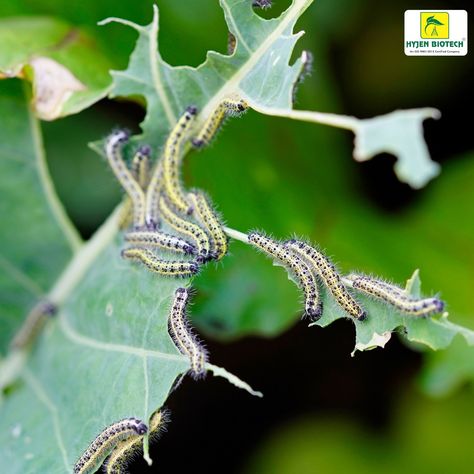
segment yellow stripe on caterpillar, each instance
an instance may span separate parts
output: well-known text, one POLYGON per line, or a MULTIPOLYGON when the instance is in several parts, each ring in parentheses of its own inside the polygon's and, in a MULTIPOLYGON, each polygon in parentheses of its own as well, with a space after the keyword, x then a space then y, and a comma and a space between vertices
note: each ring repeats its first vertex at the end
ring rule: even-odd
POLYGON ((142 228, 145 222, 145 195, 142 189, 125 163, 122 156, 122 150, 123 144, 127 142, 129 137, 127 132, 123 130, 118 130, 110 134, 107 139, 105 148, 108 161, 117 179, 132 201, 133 209, 133 222, 135 228, 142 228))
POLYGON ((248 241, 268 255, 282 263, 288 272, 294 274, 298 281, 298 285, 305 295, 305 312, 312 320, 316 320, 320 318, 322 314, 322 303, 318 289, 317 281, 307 264, 279 241, 274 240, 265 235, 255 232, 248 233, 248 241))
POLYGON ((336 301, 349 315, 358 320, 362 320, 366 318, 366 312, 352 296, 342 282, 340 276, 332 262, 322 253, 307 243, 294 239, 285 242, 285 246, 295 252, 295 254, 304 259, 309 263, 310 267, 319 277, 335 299, 336 301))
POLYGON ((138 231, 136 232, 128 232, 125 236, 125 240, 129 243, 142 246, 160 247, 164 249, 182 253, 189 255, 194 255, 198 252, 194 245, 187 241, 178 237, 165 233, 157 231, 138 231))
POLYGON ((122 250, 121 254, 123 258, 140 262, 153 272, 165 276, 179 278, 188 278, 198 273, 199 269, 198 263, 193 261, 172 261, 159 259, 154 253, 147 249, 133 247, 122 250))
POLYGON ((381 300, 394 307, 399 311, 414 316, 429 316, 436 313, 441 313, 444 309, 444 302, 436 297, 424 298, 415 298, 407 294, 402 288, 384 281, 363 275, 351 274, 346 277, 352 282, 353 288, 368 295, 381 300))
POLYGON ((186 314, 186 310, 189 298, 189 291, 185 288, 178 288, 175 292, 175 296, 172 304, 168 321, 169 331, 170 335, 179 351, 184 355, 188 356, 190 361, 191 367, 190 372, 193 378, 197 379, 203 377, 206 372, 206 365, 208 358, 208 354, 206 349, 194 334, 186 314))
POLYGON ((92 474, 98 469, 105 459, 113 450, 119 442, 131 437, 145 434, 149 428, 141 421, 135 418, 126 418, 111 425, 101 432, 88 447, 76 463, 73 470, 74 474, 92 474))
POLYGON ((223 230, 223 226, 217 214, 207 198, 202 192, 197 190, 187 194, 193 209, 193 213, 206 229, 211 239, 211 256, 217 260, 221 259, 226 255, 228 248, 228 241, 227 236, 223 230))
POLYGON ((134 177, 142 189, 145 191, 148 185, 150 177, 150 164, 151 148, 147 145, 143 145, 138 148, 132 160, 132 173, 134 177))
POLYGON ((162 219, 171 227, 179 233, 188 237, 191 238, 195 245, 197 250, 198 260, 201 263, 207 261, 210 256, 210 244, 209 239, 205 231, 198 225, 182 218, 175 213, 173 211, 168 205, 164 196, 161 196, 159 200, 159 209, 162 219))
POLYGON ((248 104, 242 99, 226 98, 221 102, 207 119, 198 135, 192 139, 192 143, 195 148, 201 148, 208 145, 216 135, 227 116, 234 116, 239 115, 245 111, 248 107, 248 104))

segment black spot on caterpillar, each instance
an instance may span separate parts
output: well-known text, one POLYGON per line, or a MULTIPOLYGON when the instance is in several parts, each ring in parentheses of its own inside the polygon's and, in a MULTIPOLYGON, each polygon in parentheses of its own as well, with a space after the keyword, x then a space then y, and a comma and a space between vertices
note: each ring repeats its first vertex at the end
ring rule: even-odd
POLYGON ((285 247, 282 243, 272 239, 262 234, 255 232, 248 233, 248 241, 252 244, 283 264, 287 270, 294 274, 298 281, 300 287, 303 291, 305 296, 305 313, 313 320, 319 319, 322 313, 322 304, 320 297, 316 280, 308 265, 302 259, 289 249, 285 247))
POLYGON ((148 428, 142 421, 135 418, 126 418, 109 426, 96 437, 76 463, 74 467, 74 474, 91 474, 95 472, 104 460, 117 445, 121 441, 133 436, 146 434, 148 428))
POLYGON ((206 364, 208 359, 208 355, 207 351, 200 341, 196 337, 193 332, 190 324, 186 315, 186 310, 189 298, 189 291, 185 288, 178 288, 175 292, 175 296, 172 304, 168 321, 169 331, 170 335, 179 351, 184 355, 189 357, 191 367, 190 372, 193 378, 198 379, 203 377, 206 372, 206 364))
POLYGON ((361 320, 365 319, 366 313, 345 287, 335 267, 327 257, 319 251, 307 243, 293 239, 285 242, 285 247, 291 249, 300 257, 306 260, 328 289, 335 299, 338 304, 351 316, 356 319, 361 320))
POLYGON ((188 220, 179 217, 168 205, 164 196, 161 196, 159 200, 159 206, 160 214, 164 222, 165 222, 176 231, 192 239, 197 249, 198 261, 200 263, 207 261, 210 256, 210 245, 209 238, 204 230, 198 225, 188 220))
POLYGON ((118 130, 111 133, 107 139, 105 148, 108 161, 116 177, 131 199, 133 208, 133 222, 135 228, 140 228, 144 225, 145 219, 145 195, 141 187, 134 177, 132 173, 128 168, 125 163, 122 156, 122 145, 128 141, 129 136, 128 132, 122 130, 118 130))
POLYGON ((125 240, 130 243, 137 245, 154 246, 173 251, 183 253, 189 255, 195 255, 197 252, 196 247, 192 244, 185 240, 175 236, 161 232, 155 231, 140 231, 136 232, 130 232, 125 235, 125 240))
POLYGON ((209 144, 216 135, 223 123, 226 117, 239 115, 248 109, 248 104, 242 99, 226 98, 221 102, 207 119, 197 137, 192 139, 192 143, 195 148, 201 148, 209 144))
POLYGON ((193 212, 201 223, 205 226, 211 240, 211 254, 216 260, 220 260, 226 255, 228 248, 228 240, 221 223, 219 217, 206 197, 202 192, 196 190, 193 192, 188 194, 189 201, 193 208, 193 212))
MULTIPOLYGON (((128 470, 127 467, 137 454, 142 451, 143 443, 143 435, 138 435, 138 434, 119 443, 106 461, 105 470, 105 474, 127 474, 128 470)), ((166 430, 166 425, 169 420, 169 412, 165 408, 154 413, 151 418, 149 424, 149 441, 150 443, 158 439, 161 433, 166 430)))
POLYGON ((133 247, 122 250, 121 254, 123 258, 138 261, 145 265, 149 270, 160 275, 178 278, 188 278, 198 273, 199 269, 198 263, 191 261, 169 261, 160 259, 148 249, 136 248, 133 247))
POLYGON ((346 277, 352 281, 353 288, 364 293, 381 300, 394 307, 401 312, 414 316, 428 316, 437 313, 441 313, 444 309, 444 302, 435 297, 427 298, 415 298, 410 296, 401 288, 381 280, 362 275, 355 274, 351 274, 346 277))

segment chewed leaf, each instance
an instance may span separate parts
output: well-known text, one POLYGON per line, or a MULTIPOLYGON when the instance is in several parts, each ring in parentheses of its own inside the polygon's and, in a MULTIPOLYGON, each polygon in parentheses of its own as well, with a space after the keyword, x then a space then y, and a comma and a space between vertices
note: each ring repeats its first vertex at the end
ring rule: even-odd
MULTIPOLYGON (((464 337, 468 344, 474 345, 474 331, 452 323, 448 319, 448 314, 426 318, 416 317, 403 314, 386 304, 364 295, 357 294, 357 299, 367 312, 367 319, 363 321, 354 321, 356 332, 356 339, 354 351, 372 349, 376 347, 384 347, 393 331, 398 330, 407 340, 419 343, 434 350, 446 348, 458 334, 464 337)), ((325 295, 323 316, 320 320, 312 324, 323 327, 338 319, 347 317, 330 296, 325 295)), ((415 295, 419 280, 418 269, 407 283, 407 288, 411 288, 411 294, 415 295)))
POLYGON ((4 19, 0 21, 0 78, 8 78, 17 77, 31 80, 33 84, 33 93, 32 102, 37 116, 44 120, 51 120, 81 111, 106 96, 110 83, 109 69, 111 65, 98 49, 92 40, 82 32, 62 21, 50 18, 23 18, 4 19), (21 42, 17 41, 21 36, 21 42))
POLYGON ((413 188, 418 189, 426 185, 429 181, 440 173, 440 166, 431 160, 423 135, 423 121, 428 118, 440 118, 439 110, 427 108, 428 109, 400 110, 383 116, 358 121, 354 130, 356 136, 355 143, 354 158, 359 161, 366 161, 383 152, 391 153, 398 158, 394 168, 399 180, 408 184, 413 188))

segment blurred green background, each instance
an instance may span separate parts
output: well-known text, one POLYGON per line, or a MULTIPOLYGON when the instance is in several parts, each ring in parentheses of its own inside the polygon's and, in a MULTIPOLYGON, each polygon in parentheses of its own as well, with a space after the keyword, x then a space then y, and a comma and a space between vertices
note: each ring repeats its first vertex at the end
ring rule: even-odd
MULTIPOLYGON (((408 8, 467 9, 467 2, 425 2, 358 0, 316 0, 297 25, 306 31, 295 52, 308 49, 314 53, 314 72, 298 90, 297 107, 367 117, 402 108, 433 106, 442 110, 442 120, 425 122, 425 134, 432 157, 442 165, 442 174, 424 189, 416 192, 397 181, 392 170, 394 158, 386 154, 361 165, 351 160, 352 135, 342 130, 248 113, 242 119, 230 121, 210 148, 187 158, 185 183, 206 189, 218 204, 229 226, 242 231, 261 227, 281 238, 293 233, 310 236, 333 256, 343 270, 357 268, 402 282, 419 266, 425 292, 440 291, 455 321, 474 327, 472 292, 474 285, 474 188, 474 151, 468 117, 473 65, 469 55, 461 58, 416 58, 403 55, 403 11, 408 8)), ((474 375, 474 351, 459 340, 446 352, 427 356, 393 339, 385 349, 349 356, 353 346, 353 327, 342 320, 325 329, 309 329, 298 321, 298 295, 284 273, 237 242, 222 265, 208 268, 197 282, 198 292, 193 314, 215 360, 266 394, 263 400, 253 399, 212 378, 197 384, 187 379, 171 397, 172 422, 155 449, 155 464, 149 469, 138 459, 133 472, 185 472, 192 464, 194 472, 298 474, 395 472, 466 473, 473 472, 474 398, 471 385, 457 375, 474 375), (434 393, 446 395, 443 399, 428 398, 420 389, 420 381, 434 393)), ((119 125, 137 130, 144 113, 138 104, 105 100, 77 115, 43 125, 49 166, 60 197, 83 236, 88 237, 110 212, 122 195, 104 161, 86 146, 119 125)), ((116 25, 97 27, 96 22, 108 16, 119 16, 145 25, 151 18, 151 1, 73 0, 5 0, 0 3, 0 16, 52 14, 88 31, 117 69, 125 68, 136 37, 132 30, 116 25)), ((161 27, 159 37, 162 57, 172 65, 200 65, 208 49, 226 51, 227 33, 222 11, 214 0, 183 2, 159 0, 161 27)), ((280 0, 262 16, 275 16, 290 3, 280 0)))

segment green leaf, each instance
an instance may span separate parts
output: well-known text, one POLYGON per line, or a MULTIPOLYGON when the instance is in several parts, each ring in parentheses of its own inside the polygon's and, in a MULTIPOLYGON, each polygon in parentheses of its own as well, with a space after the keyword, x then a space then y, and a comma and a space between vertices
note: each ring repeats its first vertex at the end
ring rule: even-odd
POLYGON ((445 25, 434 17, 430 17, 427 19, 427 23, 429 24, 440 25, 445 25))
POLYGON ((109 71, 111 64, 101 53, 92 39, 80 30, 60 20, 46 17, 14 17, 0 20, 0 42, 2 46, 0 53, 0 77, 18 77, 31 79, 33 86, 33 102, 36 114, 42 119, 51 120, 81 111, 106 96, 110 85, 109 71))
POLYGON ((56 196, 48 175, 39 125, 26 105, 24 89, 19 80, 5 80, 0 83, 0 112, 3 119, 0 129, 0 212, 2 216, 0 223, 1 247, 0 258, 0 298, 2 302, 0 313, 0 354, 5 354, 8 343, 19 326, 21 320, 38 299, 45 295, 75 250, 80 246, 80 239, 68 219, 56 196))
POLYGON ((158 19, 158 10, 155 6, 153 22, 149 25, 142 26, 117 18, 110 18, 101 23, 120 22, 133 28, 140 34, 127 70, 113 72, 114 81, 111 96, 143 96, 147 103, 147 115, 142 125, 143 135, 139 138, 156 145, 174 124, 177 118, 190 103, 196 105, 201 112, 196 123, 197 130, 223 98, 235 94, 246 99, 252 108, 264 114, 330 125, 351 130, 356 134, 354 156, 356 160, 365 161, 382 152, 392 153, 400 160, 395 169, 400 180, 415 188, 420 188, 439 173, 439 165, 431 161, 422 133, 421 123, 426 117, 439 118, 439 112, 434 109, 416 109, 396 112, 371 119, 362 120, 352 117, 316 112, 293 110, 293 87, 302 69, 303 57, 298 58, 293 65, 289 64, 294 46, 304 32, 293 33, 294 24, 313 0, 294 0, 289 8, 277 18, 266 20, 254 13, 250 2, 235 0, 221 0, 229 30, 237 40, 236 50, 229 57, 213 51, 208 52, 206 61, 196 68, 186 67, 172 67, 163 61, 157 49, 158 19))
MULTIPOLYGON (((3 428, 0 433, 0 472, 47 473, 71 472, 75 462, 91 441, 106 425, 125 417, 135 416, 147 422, 150 415, 164 403, 176 379, 191 368, 189 359, 179 353, 168 333, 168 310, 176 288, 189 285, 190 281, 161 278, 121 258, 122 238, 117 232, 122 208, 118 208, 89 241, 80 247, 56 200, 44 162, 38 123, 27 107, 27 98, 23 96, 17 80, 2 83, 11 87, 12 99, 7 95, 0 100, 3 115, 9 118, 3 127, 2 162, 5 191, 1 199, 2 206, 19 206, 5 209, 6 224, 4 245, 9 264, 3 266, 1 292, 11 304, 2 315, 2 319, 10 318, 2 342, 18 327, 22 315, 37 297, 43 296, 60 308, 58 315, 50 320, 32 348, 12 350, 0 363, 1 414, 3 428), (70 253, 67 239, 75 241, 74 257, 67 263, 70 253), (43 285, 34 295, 28 294, 29 287, 35 288, 43 285)), ((261 396, 238 378, 213 364, 207 364, 208 371, 255 395, 261 396)))

